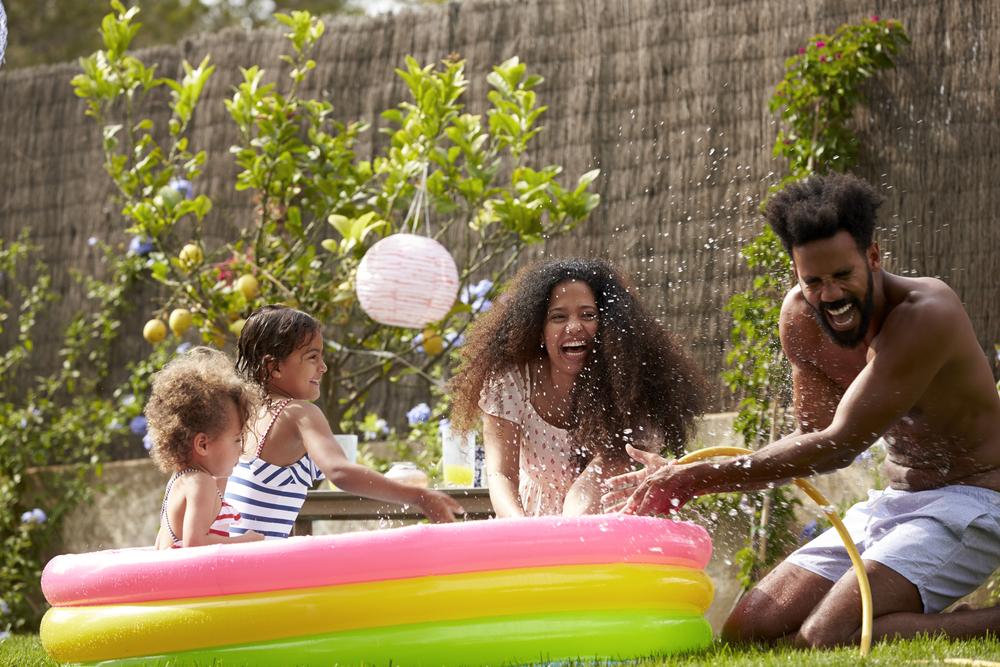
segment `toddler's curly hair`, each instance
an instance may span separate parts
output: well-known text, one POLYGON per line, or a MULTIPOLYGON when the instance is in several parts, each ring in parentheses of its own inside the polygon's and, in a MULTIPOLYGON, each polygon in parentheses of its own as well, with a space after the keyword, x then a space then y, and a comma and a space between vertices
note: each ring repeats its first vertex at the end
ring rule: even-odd
POLYGON ((199 346, 172 360, 153 376, 151 396, 144 410, 152 443, 150 453, 158 468, 165 473, 180 470, 190 465, 193 438, 200 432, 215 437, 225 430, 229 413, 226 407, 227 402, 234 404, 244 428, 261 403, 262 397, 258 387, 240 377, 231 359, 225 353, 206 347, 199 346))

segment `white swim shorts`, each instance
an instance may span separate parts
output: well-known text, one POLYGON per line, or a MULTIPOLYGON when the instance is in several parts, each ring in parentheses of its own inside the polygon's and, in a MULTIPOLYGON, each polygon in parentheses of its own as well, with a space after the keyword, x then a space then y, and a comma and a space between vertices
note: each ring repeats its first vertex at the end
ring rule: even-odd
MULTIPOLYGON (((954 485, 932 490, 913 492, 890 489, 869 492, 869 500, 853 505, 843 517, 843 521, 863 559, 878 562, 891 568, 916 586, 921 596, 926 614, 938 612, 978 587, 1000 566, 1000 493, 982 487, 954 485)), ((831 528, 789 556, 789 562, 833 581, 839 580, 851 567, 850 559, 836 530, 831 528)))

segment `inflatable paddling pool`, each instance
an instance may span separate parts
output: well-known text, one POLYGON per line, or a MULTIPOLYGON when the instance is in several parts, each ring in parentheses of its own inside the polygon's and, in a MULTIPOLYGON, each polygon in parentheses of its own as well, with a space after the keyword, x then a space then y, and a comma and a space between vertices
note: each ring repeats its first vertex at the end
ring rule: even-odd
POLYGON ((50 655, 58 661, 129 665, 159 657, 258 665, 389 665, 454 665, 547 662, 577 659, 617 660, 695 650, 710 644, 712 631, 703 616, 712 598, 712 585, 703 571, 712 550, 706 531, 695 524, 645 517, 605 515, 574 518, 550 517, 411 526, 392 530, 169 550, 127 549, 56 557, 45 567, 41 586, 51 606, 41 623, 41 641, 50 655))

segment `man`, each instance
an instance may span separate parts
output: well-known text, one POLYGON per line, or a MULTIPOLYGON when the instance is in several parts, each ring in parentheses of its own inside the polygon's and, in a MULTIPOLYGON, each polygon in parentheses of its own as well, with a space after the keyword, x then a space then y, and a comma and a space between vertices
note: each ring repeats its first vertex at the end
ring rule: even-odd
MULTIPOLYGON (((641 514, 662 514, 700 494, 756 489, 845 467, 882 435, 887 445, 885 472, 889 487, 850 509, 843 518, 862 555, 872 589, 876 637, 907 636, 930 630, 963 637, 1000 629, 1000 608, 945 614, 937 613, 981 584, 1000 564, 1000 402, 989 365, 958 296, 937 279, 896 276, 883 270, 873 231, 879 198, 870 185, 851 175, 814 176, 788 186, 769 201, 765 216, 791 256, 797 284, 784 298, 779 325, 783 350, 791 364, 798 430, 750 455, 731 460, 675 465, 657 456, 632 450, 647 469, 615 478, 605 504, 619 503, 638 482, 623 511, 641 514)), ((833 529, 793 553, 738 603, 722 633, 730 641, 771 641, 790 636, 803 646, 830 646, 857 641, 861 623, 860 593, 847 553, 833 529)))

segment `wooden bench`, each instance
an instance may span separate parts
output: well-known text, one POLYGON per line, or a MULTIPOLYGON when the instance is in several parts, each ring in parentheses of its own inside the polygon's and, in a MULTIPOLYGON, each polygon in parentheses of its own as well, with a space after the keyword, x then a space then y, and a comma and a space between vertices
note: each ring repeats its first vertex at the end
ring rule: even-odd
MULTIPOLYGON (((326 490, 309 490, 307 496, 294 527, 294 535, 312 535, 312 522, 319 520, 334 520, 338 521, 390 519, 397 520, 418 520, 424 518, 418 507, 412 506, 403 506, 371 499, 340 491, 326 490)), ((487 488, 455 488, 440 490, 458 501, 466 511, 464 518, 468 520, 488 519, 495 516, 487 488)))

